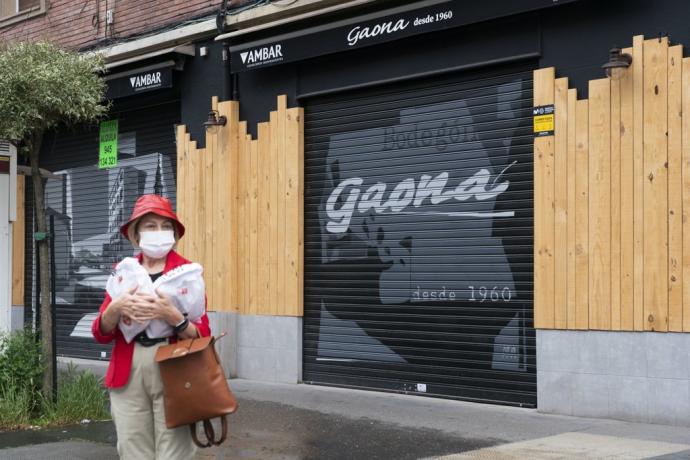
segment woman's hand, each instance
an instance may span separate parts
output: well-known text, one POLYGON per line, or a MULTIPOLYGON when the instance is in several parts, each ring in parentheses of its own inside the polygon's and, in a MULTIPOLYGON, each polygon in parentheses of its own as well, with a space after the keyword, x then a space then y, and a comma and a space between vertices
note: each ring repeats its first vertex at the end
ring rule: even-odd
POLYGON ((156 292, 157 296, 145 294, 137 294, 136 301, 133 306, 133 319, 142 322, 155 319, 162 320, 172 326, 179 324, 184 318, 181 312, 174 305, 170 297, 157 290, 156 292))
POLYGON ((101 319, 100 328, 102 333, 109 334, 116 328, 121 317, 126 321, 129 319, 134 319, 134 307, 138 294, 135 294, 139 286, 135 286, 129 290, 110 302, 103 313, 101 319))

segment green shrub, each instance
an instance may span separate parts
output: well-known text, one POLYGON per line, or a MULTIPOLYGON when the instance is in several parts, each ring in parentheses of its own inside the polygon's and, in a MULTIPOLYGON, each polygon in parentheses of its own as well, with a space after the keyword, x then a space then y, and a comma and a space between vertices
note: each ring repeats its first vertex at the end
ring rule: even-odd
POLYGON ((75 367, 70 364, 66 372, 61 373, 59 381, 57 399, 52 416, 52 422, 60 424, 75 423, 85 419, 94 420, 104 420, 110 418, 107 392, 103 386, 102 379, 89 372, 77 371, 75 367))
POLYGON ((56 401, 43 397, 41 390, 41 383, 43 367, 40 345, 34 333, 27 330, 0 336, 0 429, 14 429, 34 425, 73 424, 85 419, 94 420, 104 420, 109 418, 108 396, 101 379, 89 372, 77 371, 76 367, 70 364, 67 369, 59 375, 56 401))
POLYGON ((6 428, 13 429, 28 425, 32 417, 33 407, 35 405, 34 396, 29 388, 14 384, 11 384, 0 388, 0 428, 6 428))
POLYGON ((14 332, 8 335, 0 336, 0 397, 2 408, 16 414, 22 411, 27 412, 24 418, 32 416, 42 405, 42 396, 40 391, 43 366, 41 355, 40 345, 35 334, 29 330, 14 332))

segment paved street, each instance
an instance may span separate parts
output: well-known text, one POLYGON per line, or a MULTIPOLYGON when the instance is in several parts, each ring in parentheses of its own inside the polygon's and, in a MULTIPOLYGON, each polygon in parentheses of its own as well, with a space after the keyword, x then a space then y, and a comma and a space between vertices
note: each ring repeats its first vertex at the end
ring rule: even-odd
MULTIPOLYGON (((232 416, 229 441, 219 448, 200 451, 197 459, 421 459, 425 458, 460 459, 585 459, 589 458, 678 460, 690 458, 690 433, 687 428, 546 415, 540 414, 533 410, 476 404, 427 398, 304 385, 282 385, 236 380, 231 383, 240 401, 240 411, 232 416)), ((24 460, 73 459, 116 459, 114 428, 111 423, 98 423, 62 429, 0 434, 0 459, 24 460)))

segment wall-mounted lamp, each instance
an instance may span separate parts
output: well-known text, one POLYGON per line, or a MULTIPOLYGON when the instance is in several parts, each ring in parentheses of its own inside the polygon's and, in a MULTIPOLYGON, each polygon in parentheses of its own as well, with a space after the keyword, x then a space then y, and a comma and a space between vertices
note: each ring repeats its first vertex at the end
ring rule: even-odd
POLYGON ((218 126, 225 126, 227 122, 227 117, 222 115, 218 116, 218 112, 215 110, 211 110, 208 115, 207 121, 203 123, 205 130, 211 132, 215 132, 218 126))
POLYGON ((622 53, 620 48, 614 46, 609 52, 609 60, 601 67, 605 70, 606 76, 615 79, 619 77, 620 72, 617 71, 617 69, 623 69, 627 68, 631 65, 632 61, 632 56, 626 53, 622 53))

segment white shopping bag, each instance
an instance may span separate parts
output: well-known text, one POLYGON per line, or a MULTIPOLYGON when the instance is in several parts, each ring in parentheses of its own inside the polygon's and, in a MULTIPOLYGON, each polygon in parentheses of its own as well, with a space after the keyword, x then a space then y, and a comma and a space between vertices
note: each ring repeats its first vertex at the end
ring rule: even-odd
MULTIPOLYGON (((106 291, 112 299, 115 299, 135 286, 138 286, 137 292, 149 294, 154 294, 153 284, 149 275, 136 258, 128 257, 117 264, 113 272, 106 283, 106 291)), ((148 322, 142 323, 137 322, 129 318, 122 317, 118 325, 127 343, 131 342, 135 336, 146 329, 148 322)))
MULTIPOLYGON (((172 270, 158 278, 155 282, 151 282, 150 276, 136 258, 126 258, 118 264, 108 280, 106 290, 113 300, 136 285, 138 285, 137 292, 156 295, 156 290, 170 297, 175 306, 192 321, 198 320, 205 312, 205 286, 202 275, 204 270, 199 263, 186 264, 172 270)), ((119 323, 119 327, 127 343, 131 342, 136 335, 145 330, 149 338, 159 338, 171 336, 174 329, 163 320, 155 320, 139 323, 130 319, 122 318, 119 323)))

